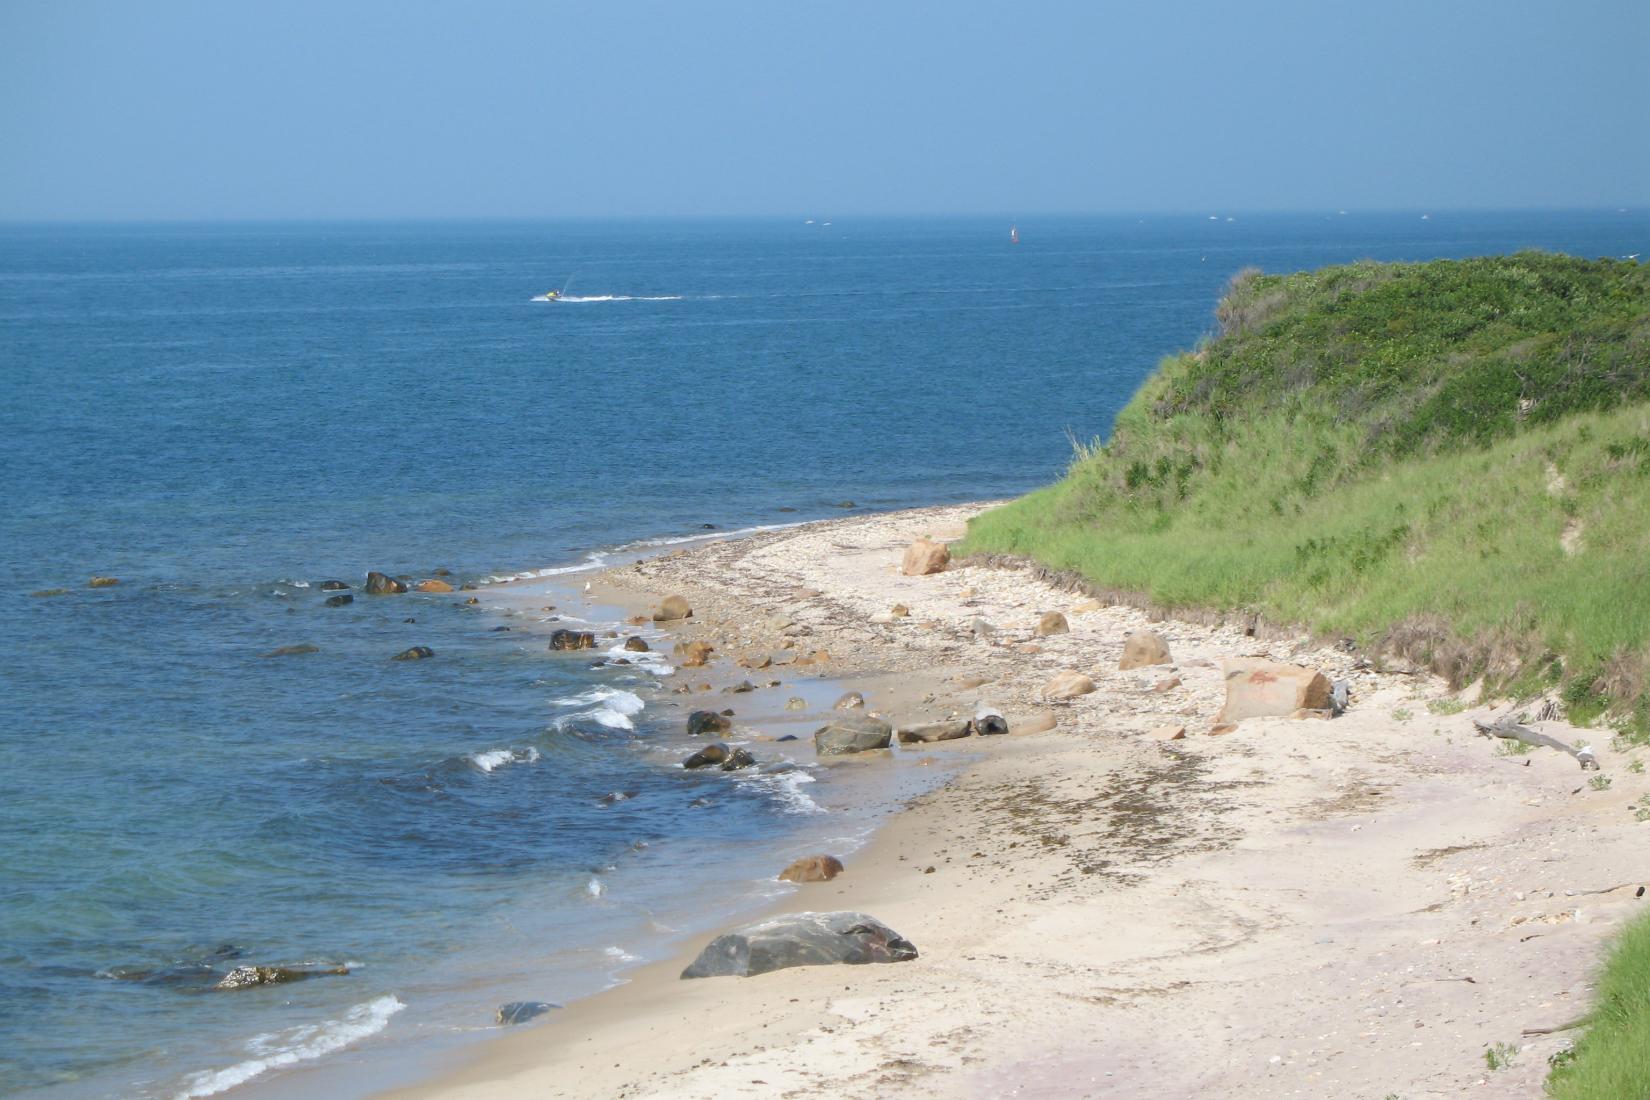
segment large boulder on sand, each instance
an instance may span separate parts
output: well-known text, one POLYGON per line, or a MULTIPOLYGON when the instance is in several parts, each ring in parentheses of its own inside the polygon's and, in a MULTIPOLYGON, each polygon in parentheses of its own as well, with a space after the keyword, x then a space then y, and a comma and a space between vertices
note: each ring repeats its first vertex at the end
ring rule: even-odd
POLYGON ((1089 676, 1070 670, 1066 670, 1057 673, 1043 686, 1042 693, 1047 700, 1066 700, 1094 692, 1097 686, 1089 676))
POLYGON ((782 871, 778 877, 781 881, 800 883, 830 881, 845 869, 839 858, 829 855, 815 855, 796 860, 782 871))
POLYGON ((454 591, 453 585, 444 580, 433 578, 421 582, 416 586, 418 591, 428 593, 450 593, 454 591))
POLYGON ((653 615, 654 621, 664 622, 682 620, 692 616, 693 612, 686 599, 679 595, 672 595, 665 598, 653 615))
POLYGON ((902 561, 902 572, 908 576, 920 576, 941 572, 946 568, 950 560, 949 548, 945 544, 932 541, 925 538, 920 538, 910 544, 904 553, 902 561))
POLYGON ((917 958, 917 950, 911 943, 879 921, 861 912, 792 913, 749 925, 715 938, 681 974, 683 980, 717 976, 750 976, 795 966, 899 962, 917 958))
POLYGON ((1125 670, 1155 665, 1172 664, 1172 659, 1166 641, 1156 633, 1148 631, 1140 631, 1127 636, 1118 669, 1125 670))
POLYGON ((913 725, 899 729, 896 736, 901 744, 930 743, 946 740, 964 738, 972 734, 972 724, 966 718, 913 725))
POLYGON ((1330 707, 1331 683, 1321 672, 1304 667, 1251 658, 1241 658, 1224 661, 1226 701, 1216 720, 1217 724, 1234 723, 1246 718, 1290 715, 1299 710, 1321 710, 1330 707))
POLYGON ((684 644, 678 643, 674 650, 680 659, 681 667, 703 667, 708 664, 714 651, 714 646, 707 642, 701 640, 684 644))
POLYGON ((834 718, 813 734, 816 752, 821 756, 847 754, 888 748, 892 739, 892 728, 889 723, 862 713, 848 712, 834 718))
POLYGON ((553 1003, 530 1001, 519 1001, 503 1004, 498 1008, 495 1018, 498 1024, 507 1026, 527 1022, 559 1007, 553 1003))
POLYGON ((596 640, 594 632, 558 629, 552 633, 548 648, 552 651, 573 651, 596 648, 596 640))
POLYGON ((364 589, 367 594, 376 595, 405 593, 408 585, 381 572, 374 571, 368 573, 364 589))
POLYGON ((1069 625, 1065 615, 1058 611, 1051 611, 1042 615, 1035 629, 1035 635, 1040 636, 1047 636, 1069 633, 1069 625))

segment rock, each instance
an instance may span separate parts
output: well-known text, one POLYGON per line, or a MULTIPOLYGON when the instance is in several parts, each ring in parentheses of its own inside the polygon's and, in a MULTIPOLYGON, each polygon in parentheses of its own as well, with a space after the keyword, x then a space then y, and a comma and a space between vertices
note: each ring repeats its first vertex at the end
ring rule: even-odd
POLYGON ((847 510, 856 508, 857 506, 855 502, 851 500, 843 500, 835 503, 833 506, 838 508, 847 510))
POLYGON ((561 1006, 547 1002, 525 1001, 507 1003, 500 1006, 496 1014, 496 1022, 500 1025, 508 1026, 527 1022, 561 1006))
POLYGON ((970 624, 970 632, 976 637, 988 641, 997 631, 995 625, 980 617, 976 617, 970 624))
POLYGON ((722 689, 723 693, 729 694, 748 693, 755 690, 755 686, 748 680, 744 680, 737 684, 727 686, 722 689))
POLYGON ((1057 720, 1054 714, 1045 710, 1038 710, 1018 719, 1011 725, 1016 734, 1027 734, 1045 732, 1056 728, 1057 720))
POLYGON ((899 729, 896 736, 901 744, 928 743, 968 737, 972 732, 972 725, 966 718, 914 725, 899 729))
POLYGON ((729 748, 722 742, 712 742, 683 760, 683 767, 689 770, 723 764, 729 757, 729 748))
POLYGON ((792 697, 786 700, 785 710, 805 710, 807 705, 805 700, 799 697, 792 697))
POLYGON ((709 643, 702 641, 694 641, 678 647, 682 667, 702 667, 708 664, 715 648, 709 643))
POLYGON ((596 639, 593 632, 558 629, 552 633, 548 647, 552 651, 575 651, 596 648, 596 639))
POLYGON ((1092 679, 1085 675, 1074 671, 1066 670, 1055 674, 1043 687, 1042 694, 1048 700, 1066 700, 1091 693, 1097 689, 1092 679))
POLYGON ((908 546, 904 553, 901 568, 905 576, 921 576, 942 572, 947 566, 950 559, 949 549, 945 544, 932 541, 925 538, 919 538, 908 546))
POLYGON ((346 975, 350 973, 349 968, 342 966, 323 968, 308 968, 245 965, 233 968, 213 987, 219 990, 232 990, 264 985, 283 984, 319 976, 332 975, 346 975))
POLYGON ((794 734, 786 734, 775 739, 776 743, 787 742, 794 742, 799 740, 798 736, 794 734))
POLYGON ((682 973, 683 980, 721 976, 750 976, 795 966, 901 962, 918 957, 914 945, 866 913, 840 912, 790 914, 748 925, 714 939, 682 973))
POLYGON ((1123 652, 1119 665, 1119 670, 1127 670, 1141 667, 1173 663, 1166 642, 1156 633, 1148 631, 1141 631, 1129 635, 1124 644, 1123 652))
POLYGON ((318 586, 319 590, 324 591, 345 591, 349 590, 351 586, 345 582, 337 580, 328 580, 321 582, 318 586))
POLYGON ((1213 725, 1208 731, 1208 735, 1213 736, 1221 736, 1229 734, 1236 731, 1238 727, 1235 723, 1226 722, 1213 725))
POLYGON ((31 597, 42 598, 47 598, 60 596, 68 594, 70 589, 58 587, 49 589, 37 590, 30 593, 31 597))
POLYGON ((898 603, 891 607, 889 613, 891 617, 898 618, 909 617, 910 613, 909 608, 904 603, 898 603))
POLYGON ((732 771, 755 766, 757 762, 753 755, 743 748, 734 748, 728 754, 727 758, 721 763, 721 771, 732 771))
POLYGON ((263 658, 300 655, 318 652, 320 647, 307 643, 282 646, 262 654, 263 658))
POLYGON ((772 663, 771 657, 767 655, 748 655, 738 659, 737 664, 746 669, 758 670, 770 667, 772 663))
POLYGON ((835 718, 817 730, 813 736, 816 751, 819 756, 846 754, 889 748, 892 738, 892 728, 889 723, 863 714, 845 714, 835 718))
POLYGON ((1332 709, 1314 709, 1300 708, 1288 716, 1292 719, 1301 720, 1327 720, 1333 717, 1332 709))
POLYGON ((1183 685, 1179 676, 1174 676, 1163 679, 1152 686, 1149 691, 1155 694, 1164 694, 1183 685))
POLYGON ((367 594, 373 595, 405 593, 408 585, 381 572, 374 571, 368 573, 364 589, 367 594))
POLYGON ((1100 610, 1105 606, 1099 599, 1088 599, 1075 604, 1071 609, 1073 613, 1086 613, 1100 610))
POLYGON ((1224 660, 1226 700, 1216 721, 1223 724, 1234 723, 1247 718, 1290 715, 1299 710, 1329 710, 1331 703, 1331 684, 1322 673, 1305 667, 1250 658, 1224 660))
POLYGON ((684 620, 692 616, 693 612, 685 598, 679 595, 672 595, 665 598, 653 615, 654 621, 663 622, 684 620))
POLYGON ((865 700, 862 694, 856 691, 851 691, 842 695, 833 705, 834 710, 860 709, 865 707, 865 700))
POLYGON ((985 736, 1006 735, 1010 730, 1005 716, 995 708, 980 702, 977 706, 971 725, 976 735, 985 736))
POLYGON ((630 636, 624 640, 622 647, 626 652, 650 652, 650 646, 642 637, 630 636))
POLYGON ((439 579, 428 579, 416 585, 419 592, 433 593, 450 593, 455 590, 450 583, 439 579))
POLYGON ((698 710, 690 713, 687 724, 688 736, 699 736, 715 733, 724 733, 732 730, 732 723, 729 717, 710 710, 698 710))
POLYGON ((400 661, 413 661, 431 658, 435 655, 433 650, 424 646, 414 646, 393 656, 391 660, 400 661))
POLYGON ((1035 635, 1040 636, 1048 636, 1069 633, 1069 625, 1065 616, 1060 611, 1050 611, 1042 615, 1035 629, 1035 635))
POLYGON ((977 594, 977 590, 971 586, 966 586, 959 590, 958 594, 959 598, 966 600, 974 598, 977 594))
POLYGON ((93 588, 101 588, 117 586, 122 582, 117 578, 106 576, 92 576, 88 582, 88 587, 93 588))
POLYGON ((471 597, 465 600, 465 606, 474 606, 479 605, 480 601, 477 597, 471 597))
POLYGON ((825 882, 833 879, 845 869, 839 858, 829 855, 815 855, 796 860, 784 869, 778 876, 778 880, 798 883, 825 882))
POLYGON ((328 597, 325 601, 325 606, 330 607, 339 607, 348 605, 353 603, 353 595, 346 593, 328 597))
POLYGON ((1186 731, 1184 725, 1165 725, 1154 728, 1149 732, 1148 737, 1158 741, 1169 741, 1185 739, 1186 731))

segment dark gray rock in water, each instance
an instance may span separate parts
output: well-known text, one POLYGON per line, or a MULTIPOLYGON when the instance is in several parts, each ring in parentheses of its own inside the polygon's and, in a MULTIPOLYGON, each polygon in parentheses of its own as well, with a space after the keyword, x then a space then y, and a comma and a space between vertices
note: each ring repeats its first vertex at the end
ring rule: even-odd
POLYGON ((729 759, 730 754, 727 746, 720 742, 712 742, 690 756, 683 761, 683 767, 688 770, 722 764, 729 759))
POLYGON ((393 656, 391 660, 400 661, 416 661, 434 657, 434 651, 428 647, 422 646, 414 646, 393 656))
POLYGON ((352 587, 344 582, 337 580, 328 580, 320 583, 318 587, 322 591, 346 591, 352 587))
POLYGON ((800 739, 794 734, 787 734, 776 738, 776 742, 793 742, 800 739))
POLYGON ((728 757, 721 765, 723 771, 732 771, 755 766, 757 761, 748 751, 742 748, 735 748, 729 753, 728 757))
POLYGON ((348 967, 309 968, 245 965, 232 968, 213 988, 220 990, 231 990, 264 985, 283 984, 326 975, 346 975, 350 973, 348 967))
POLYGON ((500 1006, 496 1014, 496 1022, 501 1025, 509 1026, 526 1022, 560 1007, 556 1004, 545 1002, 522 1001, 506 1003, 500 1006))
POLYGON ((897 962, 917 958, 916 947, 873 917, 860 912, 836 912, 791 914, 748 925, 714 939, 682 973, 683 979, 723 976, 750 976, 795 966, 897 962))
POLYGON ((349 594, 342 594, 330 597, 325 600, 325 605, 329 607, 338 607, 348 605, 353 602, 353 596, 349 594))
POLYGON ((593 632, 558 629, 551 636, 549 649, 553 651, 571 651, 596 648, 596 639, 593 632))
POLYGON ((892 739, 892 728, 889 723, 862 713, 848 712, 833 719, 813 734, 816 752, 821 756, 853 753, 888 748, 892 739))
POLYGON ((406 593, 407 585, 403 582, 380 572, 368 572, 366 583, 364 587, 365 593, 373 595, 406 593))
POLYGON ((723 688, 722 693, 729 694, 748 693, 754 691, 755 687, 748 679, 735 685, 731 685, 723 688))
POLYGON ((714 733, 724 733, 732 730, 732 721, 726 716, 709 710, 700 710, 692 712, 688 719, 687 729, 689 736, 699 736, 714 733))
POLYGON ((320 647, 307 643, 282 646, 261 655, 265 657, 274 657, 300 655, 318 652, 320 647))
POLYGON ((650 645, 642 638, 635 636, 631 636, 626 638, 623 644, 623 650, 630 652, 650 652, 650 645))

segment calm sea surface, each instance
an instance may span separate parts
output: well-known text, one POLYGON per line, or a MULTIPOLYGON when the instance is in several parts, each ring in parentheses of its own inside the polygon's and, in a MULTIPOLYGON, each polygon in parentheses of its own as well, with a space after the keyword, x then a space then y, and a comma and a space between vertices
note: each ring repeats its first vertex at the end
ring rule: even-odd
POLYGON ((1015 494, 1057 477, 1076 437, 1098 436, 1158 358, 1205 333, 1220 285, 1242 265, 1289 270, 1357 259, 1425 259, 1541 247, 1592 256, 1650 251, 1644 214, 1416 214, 1023 221, 1017 248, 997 220, 0 228, 0 556, 10 591, 0 597, 6 656, 0 727, 0 1092, 56 1097, 206 1095, 292 1068, 479 1027, 503 999, 561 1000, 599 989, 634 956, 758 901, 786 844, 857 836, 828 775, 742 780, 682 773, 660 745, 681 723, 648 705, 659 676, 547 653, 451 597, 396 597, 327 608, 318 581, 360 582, 368 568, 468 582, 582 561, 633 541, 839 515, 838 502, 882 509, 1015 494), (269 989, 209 993, 207 985, 236 963, 350 964, 352 973, 269 989), (390 653, 430 645, 436 660, 393 664, 390 653), (303 642, 318 653, 265 659, 268 649, 303 642), (565 302, 530 301, 571 279, 565 302), (119 587, 87 589, 92 574, 120 577, 119 587))

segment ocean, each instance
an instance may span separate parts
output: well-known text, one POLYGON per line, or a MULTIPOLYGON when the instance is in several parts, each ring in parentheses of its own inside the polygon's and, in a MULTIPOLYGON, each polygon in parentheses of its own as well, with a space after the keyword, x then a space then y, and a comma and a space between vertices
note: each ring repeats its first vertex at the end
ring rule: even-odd
POLYGON ((202 1096, 277 1085, 294 1067, 341 1066, 325 1093, 355 1096, 388 1079, 386 1050, 418 1055, 485 1033, 501 1000, 570 1000, 621 981, 625 968, 774 897, 776 855, 805 845, 856 844, 899 789, 857 790, 806 767, 782 782, 685 773, 663 747, 681 721, 652 702, 670 678, 660 663, 624 666, 548 652, 487 607, 497 580, 542 571, 548 603, 586 567, 675 540, 878 509, 1010 496, 1057 478, 1077 441, 1098 436, 1159 358, 1207 334, 1221 284, 1246 264, 1278 272, 1358 259, 1422 259, 1543 248, 1603 257, 1645 251, 1650 222, 1642 212, 1026 218, 1011 246, 1007 219, 61 226, 0 226, 0 445, 5 703, 0 721, 0 1093, 48 1098, 202 1096), (239 964, 348 966, 350 973, 265 989, 212 991, 209 984, 239 964), (478 609, 453 596, 364 597, 368 569, 477 585, 478 609), (352 604, 329 607, 323 580, 355 585, 352 604), (434 660, 390 662, 411 645, 430 646, 434 660), (263 657, 290 644, 316 652, 263 657))

